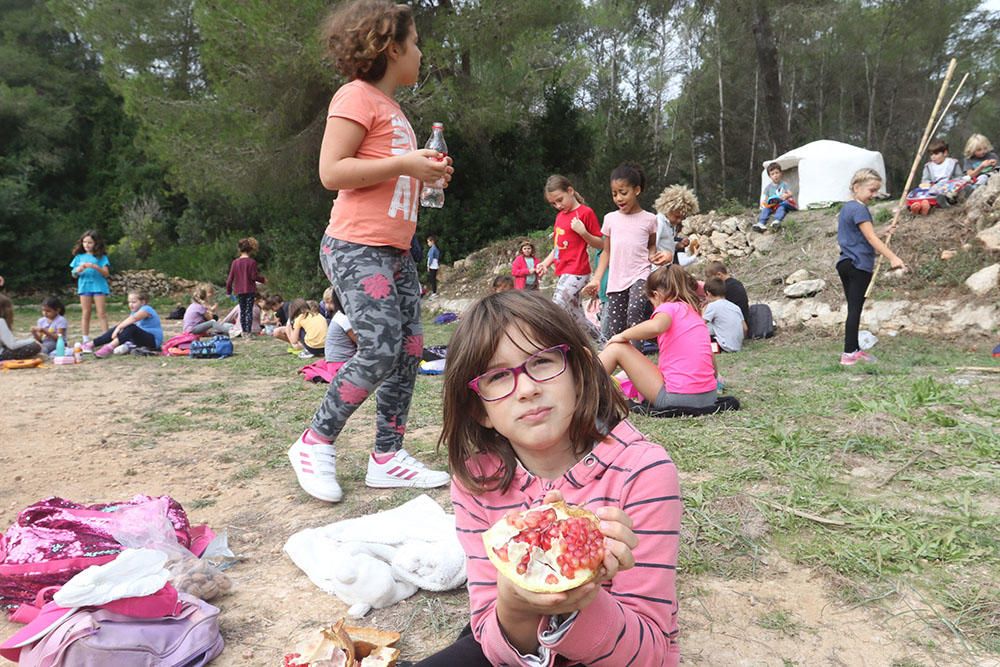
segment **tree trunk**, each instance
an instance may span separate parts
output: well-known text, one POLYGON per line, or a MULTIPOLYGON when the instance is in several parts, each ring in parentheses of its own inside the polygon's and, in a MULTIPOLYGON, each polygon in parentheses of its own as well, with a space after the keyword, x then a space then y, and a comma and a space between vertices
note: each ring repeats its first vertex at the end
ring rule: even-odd
POLYGON ((763 79, 764 97, 770 138, 775 155, 785 151, 789 147, 786 114, 781 98, 777 49, 774 42, 766 0, 753 0, 753 18, 752 29, 754 36, 758 64, 763 79))
POLYGON ((726 197, 726 163, 724 129, 724 107, 723 80, 723 69, 722 60, 721 37, 719 27, 719 17, 717 12, 715 26, 716 31, 717 59, 717 76, 718 86, 719 108, 718 118, 719 130, 720 172, 721 195, 723 199, 726 197))
POLYGON ((750 174, 749 180, 748 197, 753 197, 757 171, 755 167, 755 151, 757 132, 758 109, 759 95, 759 78, 760 70, 758 65, 755 70, 755 79, 754 98, 752 122, 752 132, 750 150, 750 156, 748 173, 750 174))

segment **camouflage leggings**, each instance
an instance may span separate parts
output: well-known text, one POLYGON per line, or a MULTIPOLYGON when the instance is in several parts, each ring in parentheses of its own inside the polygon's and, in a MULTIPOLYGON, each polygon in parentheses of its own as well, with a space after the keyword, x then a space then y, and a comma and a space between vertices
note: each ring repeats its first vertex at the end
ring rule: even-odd
POLYGON ((324 437, 336 439, 350 416, 376 388, 377 429, 375 439, 375 450, 380 453, 396 451, 401 447, 423 345, 422 325, 420 321, 420 287, 417 271, 409 252, 389 247, 368 246, 339 240, 324 235, 320 250, 320 261, 357 335, 357 352, 335 375, 313 420, 312 429, 324 437))
POLYGON ((553 302, 565 310, 592 339, 599 344, 603 342, 600 330, 587 318, 581 303, 580 293, 589 281, 589 275, 581 275, 563 274, 558 277, 553 297, 553 302))

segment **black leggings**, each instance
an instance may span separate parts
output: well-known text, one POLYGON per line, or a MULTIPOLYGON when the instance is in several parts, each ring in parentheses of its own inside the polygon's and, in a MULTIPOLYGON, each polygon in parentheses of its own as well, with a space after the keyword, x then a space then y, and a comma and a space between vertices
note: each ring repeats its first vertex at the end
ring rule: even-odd
MULTIPOLYGON (((135 324, 131 324, 120 330, 117 337, 119 344, 131 343, 137 347, 144 347, 154 351, 158 349, 155 338, 152 334, 140 328, 135 324)), ((112 328, 94 339, 93 343, 95 347, 100 347, 111 342, 114 329, 112 328)))
POLYGON ((471 627, 467 625, 453 644, 435 654, 421 660, 417 663, 413 663, 413 667, 492 667, 491 663, 485 657, 480 644, 475 639, 471 632, 471 627))
POLYGON ((438 288, 438 284, 437 277, 438 269, 428 269, 428 276, 430 288, 431 293, 436 293, 438 288))
POLYGON ((238 300, 240 311, 240 322, 242 331, 244 335, 248 335, 252 333, 253 314, 253 310, 255 298, 255 292, 238 294, 238 300))
POLYGON ((860 349, 858 341, 858 334, 862 312, 865 300, 865 293, 871 281, 873 274, 856 268, 850 260, 845 258, 835 266, 841 279, 847 300, 848 312, 845 324, 844 353, 853 353, 860 349))

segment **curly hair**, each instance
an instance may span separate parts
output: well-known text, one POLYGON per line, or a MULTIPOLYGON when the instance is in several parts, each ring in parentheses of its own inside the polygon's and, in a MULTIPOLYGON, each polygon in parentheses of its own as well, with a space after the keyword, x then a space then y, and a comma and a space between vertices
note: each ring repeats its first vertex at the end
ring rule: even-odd
POLYGON ((247 237, 239 240, 237 245, 239 252, 248 254, 249 256, 257 253, 259 249, 259 244, 255 237, 247 237))
POLYGON ((338 71, 351 80, 360 79, 367 82, 379 81, 385 74, 388 63, 387 51, 392 42, 404 44, 414 23, 412 12, 409 6, 385 0, 355 0, 338 6, 323 21, 321 32, 327 55, 338 71))
POLYGON ((679 212, 684 218, 699 213, 699 202, 694 192, 688 187, 681 185, 672 185, 665 188, 654 202, 654 209, 659 213, 666 215, 671 212, 679 212))

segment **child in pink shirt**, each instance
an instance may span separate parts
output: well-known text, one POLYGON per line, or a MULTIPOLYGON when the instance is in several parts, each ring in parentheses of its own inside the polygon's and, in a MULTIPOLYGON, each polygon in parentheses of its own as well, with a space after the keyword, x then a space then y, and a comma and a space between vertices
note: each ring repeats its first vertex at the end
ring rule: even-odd
POLYGON ((585 333, 564 310, 533 292, 515 290, 487 296, 465 312, 450 342, 445 380, 442 443, 446 444, 453 473, 452 497, 458 538, 466 552, 471 615, 469 631, 443 651, 418 663, 418 667, 465 665, 599 665, 610 656, 618 656, 608 664, 628 664, 638 667, 678 666, 676 570, 682 506, 676 468, 663 447, 647 440, 626 418, 628 409, 609 376, 593 363, 594 351, 585 333), (531 593, 500 574, 487 557, 482 534, 511 509, 524 509, 560 499, 593 511, 600 517, 606 552, 598 579, 561 593, 531 593))
POLYGON ((708 328, 701 316, 699 300, 693 289, 693 280, 678 264, 658 268, 651 274, 645 288, 654 306, 652 318, 613 337, 599 356, 602 363, 610 374, 620 366, 624 370, 633 384, 655 409, 680 408, 705 408, 714 405, 717 397, 716 372, 708 328), (655 364, 632 346, 621 344, 656 337, 660 360, 655 364))
POLYGON ((657 223, 655 215, 642 209, 638 198, 645 185, 645 176, 637 164, 623 163, 611 173, 611 193, 618 210, 606 214, 602 228, 604 247, 596 270, 584 291, 584 295, 595 296, 605 271, 609 272, 607 287, 608 304, 605 315, 608 319, 608 335, 614 335, 643 321, 648 315, 648 301, 645 294, 645 282, 650 270, 650 263, 659 257, 656 252, 656 239, 657 223))

